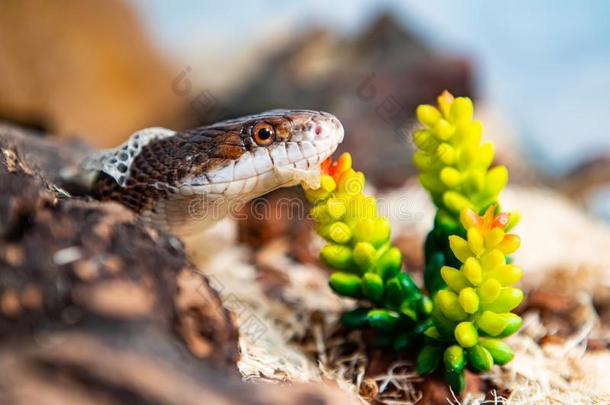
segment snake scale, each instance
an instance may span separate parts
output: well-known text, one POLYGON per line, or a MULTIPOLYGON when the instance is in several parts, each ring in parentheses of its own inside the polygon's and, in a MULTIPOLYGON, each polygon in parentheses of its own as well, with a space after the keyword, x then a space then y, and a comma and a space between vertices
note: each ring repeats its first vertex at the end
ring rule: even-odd
POLYGON ((282 110, 279 109, 228 120, 180 132, 162 128, 149 128, 136 132, 123 144, 115 148, 97 152, 85 158, 79 171, 88 173, 91 180, 91 193, 98 199, 116 201, 132 209, 147 221, 162 229, 180 236, 188 236, 197 233, 213 224, 247 201, 281 187, 293 186, 301 182, 316 183, 319 179, 319 165, 334 152, 344 135, 344 130, 339 120, 329 113, 306 110, 282 110))

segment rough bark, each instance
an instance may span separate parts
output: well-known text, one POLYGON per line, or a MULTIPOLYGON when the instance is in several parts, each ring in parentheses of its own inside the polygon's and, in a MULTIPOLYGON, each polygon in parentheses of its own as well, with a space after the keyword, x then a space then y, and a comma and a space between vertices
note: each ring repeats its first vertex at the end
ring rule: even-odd
POLYGON ((38 340, 29 340, 0 345, 0 403, 29 405, 104 404, 212 404, 216 405, 243 404, 340 404, 357 403, 355 399, 326 384, 260 385, 242 383, 236 378, 228 378, 224 375, 183 355, 178 347, 157 330, 143 328, 139 325, 127 323, 113 323, 114 327, 106 333, 79 330, 75 331, 49 332, 38 336, 38 340), (146 345, 133 343, 141 339, 146 340, 146 345))
POLYGON ((2 150, 0 157, 0 275, 0 339, 35 334, 41 329, 75 323, 77 327, 96 328, 99 320, 146 323, 152 325, 169 336, 178 333, 197 356, 219 363, 233 364, 237 355, 237 334, 228 312, 224 310, 217 295, 186 258, 179 241, 144 225, 128 210, 118 205, 69 198, 56 191, 43 174, 23 159, 20 147, 12 144, 8 137, 3 137, 0 143, 2 150))

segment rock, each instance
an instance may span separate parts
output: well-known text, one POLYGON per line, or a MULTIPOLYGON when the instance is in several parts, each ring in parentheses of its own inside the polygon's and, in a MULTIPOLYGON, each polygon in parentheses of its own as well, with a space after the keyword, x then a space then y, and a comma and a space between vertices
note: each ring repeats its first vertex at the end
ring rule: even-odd
POLYGON ((465 376, 466 382, 465 387, 465 391, 461 394, 454 393, 447 384, 441 377, 436 378, 436 374, 431 377, 425 378, 421 385, 422 395, 420 402, 423 404, 440 404, 451 403, 459 398, 464 398, 473 395, 480 396, 480 392, 485 392, 487 388, 483 382, 481 377, 468 371, 465 371, 465 376))
POLYGON ((523 303, 518 307, 516 312, 523 316, 524 313, 531 312, 537 313, 540 317, 540 321, 548 332, 540 340, 540 345, 549 344, 562 344, 568 337, 577 332, 579 326, 578 315, 580 315, 578 302, 575 301, 574 296, 564 293, 560 290, 539 289, 528 292, 523 303))
POLYGON ((587 207, 591 205, 595 193, 610 186, 610 155, 601 155, 583 162, 568 173, 565 176, 555 179, 554 186, 576 202, 587 207))
POLYGON ((419 237, 417 235, 405 233, 397 236, 392 242, 397 247, 398 247, 403 255, 403 259, 405 267, 409 272, 415 272, 422 273, 425 266, 423 240, 419 237))

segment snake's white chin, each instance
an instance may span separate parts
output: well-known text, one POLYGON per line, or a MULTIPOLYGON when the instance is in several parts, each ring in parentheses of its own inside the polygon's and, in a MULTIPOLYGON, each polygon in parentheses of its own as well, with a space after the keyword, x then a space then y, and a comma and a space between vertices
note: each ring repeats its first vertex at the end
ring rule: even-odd
MULTIPOLYGON (((308 161, 301 160, 290 165, 275 168, 274 173, 278 180, 278 187, 287 187, 299 184, 303 184, 310 188, 320 188, 320 181, 321 173, 320 164, 326 159, 321 156, 316 160, 320 163, 310 165, 308 161), (302 162, 305 162, 306 168, 300 168, 303 166, 302 162)), ((327 155, 332 155, 332 152, 327 155)))

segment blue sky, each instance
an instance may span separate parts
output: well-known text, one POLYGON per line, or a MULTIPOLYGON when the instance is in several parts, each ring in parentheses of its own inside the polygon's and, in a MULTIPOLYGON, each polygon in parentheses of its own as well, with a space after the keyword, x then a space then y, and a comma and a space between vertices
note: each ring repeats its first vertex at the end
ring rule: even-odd
POLYGON ((301 1, 257 0, 252 1, 130 0, 138 7, 149 30, 161 47, 176 58, 188 58, 189 53, 226 46, 236 49, 247 49, 275 32, 301 32, 315 24, 326 25, 340 32, 354 33, 374 14, 389 8, 402 21, 418 31, 433 44, 450 52, 468 55, 476 61, 480 81, 478 86, 482 95, 506 112, 525 143, 548 171, 565 170, 586 156, 610 151, 610 135, 605 121, 610 115, 610 1, 597 0, 579 1, 526 0, 506 1, 397 0, 393 1, 337 0, 311 0, 301 1))

